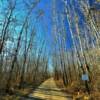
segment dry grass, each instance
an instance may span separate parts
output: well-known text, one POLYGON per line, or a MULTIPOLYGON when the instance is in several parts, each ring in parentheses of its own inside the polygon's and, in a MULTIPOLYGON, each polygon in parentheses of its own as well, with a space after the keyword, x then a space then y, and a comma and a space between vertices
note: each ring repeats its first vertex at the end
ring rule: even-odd
POLYGON ((73 100, 79 100, 77 99, 82 100, 100 100, 100 92, 98 91, 92 91, 90 95, 89 96, 85 89, 84 85, 80 84, 78 84, 80 83, 75 81, 73 82, 69 85, 68 86, 64 86, 63 82, 60 78, 60 80, 55 80, 56 85, 60 88, 63 88, 64 92, 68 93, 73 95, 73 100))

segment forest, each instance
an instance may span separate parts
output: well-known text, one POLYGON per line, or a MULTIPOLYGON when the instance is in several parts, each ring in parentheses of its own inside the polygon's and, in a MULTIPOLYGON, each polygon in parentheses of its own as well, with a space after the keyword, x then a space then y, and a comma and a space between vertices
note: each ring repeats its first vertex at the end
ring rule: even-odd
MULTIPOLYGON (((39 100, 37 99, 14 99, 16 94, 30 89, 30 86, 33 90, 35 89, 48 79, 53 78, 57 87, 60 88, 64 88, 64 92, 67 94, 71 94, 73 98, 77 98, 72 100, 100 100, 100 18, 99 20, 100 14, 100 0, 93 0, 94 2, 93 4, 92 0, 59 0, 59 2, 56 0, 16 0, 1 0, 0 3, 0 100, 39 100), (85 97, 87 96, 88 99, 83 99, 83 95, 85 97)), ((55 99, 42 99, 45 100, 57 100, 55 99)))

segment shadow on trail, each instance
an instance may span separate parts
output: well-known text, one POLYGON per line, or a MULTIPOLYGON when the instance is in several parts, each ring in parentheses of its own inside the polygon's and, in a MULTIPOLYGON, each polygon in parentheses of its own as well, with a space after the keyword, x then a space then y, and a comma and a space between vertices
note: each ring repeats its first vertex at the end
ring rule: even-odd
POLYGON ((47 97, 49 99, 53 97, 62 98, 68 98, 68 100, 72 100, 72 95, 70 95, 63 91, 64 92, 60 92, 62 91, 61 87, 60 89, 56 87, 53 81, 54 80, 50 81, 51 80, 46 81, 43 85, 43 83, 36 85, 32 86, 32 85, 29 87, 30 86, 26 86, 26 90, 28 88, 30 88, 31 89, 25 94, 18 91, 14 91, 13 96, 18 97, 19 97, 19 100, 47 100, 47 97), (46 99, 41 98, 43 97, 46 99), (50 85, 51 83, 51 87, 50 85))
MULTIPOLYGON (((16 97, 14 98, 19 97, 21 97, 17 100, 43 100, 45 99, 41 99, 36 97, 29 97, 29 95, 28 94, 33 93, 34 88, 30 93, 26 94, 27 95, 24 95, 18 92, 15 92, 11 95, 14 96, 16 97)), ((3 99, 2 99, 2 95, 4 97, 8 95, 10 96, 12 96, 3 92, 0 92, 0 100, 5 100, 3 99)), ((13 100, 15 99, 10 99, 13 100)))
POLYGON ((21 100, 45 100, 43 99, 37 98, 35 97, 24 96, 19 99, 21 100))
MULTIPOLYGON (((15 90, 10 92, 11 93, 6 93, 5 91, 7 90, 3 89, 0 89, 0 100, 2 100, 2 97, 6 97, 7 95, 10 96, 20 97, 20 99, 18 100, 43 100, 45 99, 41 99, 36 97, 31 97, 28 95, 32 93, 36 90, 34 89, 38 89, 36 88, 42 84, 43 83, 39 84, 35 84, 34 86, 28 86, 28 85, 23 88, 23 90, 29 88, 30 88, 30 91, 26 94, 24 94, 18 91, 17 92, 15 88, 15 90)), ((18 88, 17 86, 16 88, 18 88)))
MULTIPOLYGON (((68 98, 72 98, 72 95, 61 95, 63 94, 59 95, 61 94, 57 94, 61 92, 61 90, 53 89, 46 88, 40 87, 39 86, 36 90, 36 91, 31 92, 34 93, 44 94, 45 92, 45 95, 50 96, 54 95, 55 96, 68 98), (42 93, 40 93, 40 92, 41 92, 42 93), (51 93, 52 92, 54 93, 51 93)), ((37 98, 36 100, 38 100, 37 98)), ((43 98, 42 100, 44 100, 43 98)), ((63 93, 64 93, 64 92, 63 91, 63 93)), ((31 97, 31 96, 30 95, 30 97, 31 97)))
POLYGON ((41 90, 46 91, 50 91, 61 92, 61 90, 53 89, 46 88, 40 87, 37 89, 39 90, 43 91, 41 90))
POLYGON ((45 99, 41 99, 36 97, 30 97, 29 94, 33 93, 35 90, 39 85, 37 86, 38 85, 30 87, 32 88, 30 92, 26 94, 24 94, 17 92, 14 93, 15 96, 19 96, 20 98, 20 100, 43 100, 45 99))

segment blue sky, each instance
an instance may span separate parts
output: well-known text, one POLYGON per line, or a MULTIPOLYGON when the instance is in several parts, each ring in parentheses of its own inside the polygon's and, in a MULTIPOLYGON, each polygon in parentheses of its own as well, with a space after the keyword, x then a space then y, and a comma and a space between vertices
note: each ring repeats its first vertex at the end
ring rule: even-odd
MULTIPOLYGON (((43 0, 45 1, 41 0, 39 4, 36 6, 34 10, 33 9, 31 16, 32 14, 32 19, 30 18, 32 25, 33 23, 35 27, 38 33, 38 34, 41 38, 45 38, 46 40, 46 37, 48 41, 48 38, 51 38, 50 34, 51 30, 51 2, 48 1, 50 0, 43 0), (44 14, 42 18, 41 16, 37 21, 36 18, 37 17, 40 10, 43 10, 44 14)), ((17 0, 16 2, 16 6, 17 5, 15 10, 14 11, 14 16, 16 16, 19 21, 24 21, 25 17, 23 17, 27 15, 27 11, 25 7, 25 4, 23 2, 24 0, 17 0)), ((3 12, 4 14, 5 10, 3 9, 7 8, 8 2, 7 4, 7 0, 0 0, 0 13, 3 12)), ((16 27, 17 33, 20 31, 21 26, 17 26, 19 27, 16 27)), ((33 2, 37 0, 30 0, 31 1, 33 2)), ((27 3, 29 0, 25 0, 27 3)), ((0 18, 1 19, 3 19, 1 15, 0 18)), ((17 37, 17 34, 16 35, 17 37)))
MULTIPOLYGON (((40 2, 35 8, 32 13, 32 17, 34 18, 30 19, 33 25, 34 23, 37 30, 38 34, 41 38, 45 38, 48 42, 47 41, 48 49, 50 49, 50 47, 52 44, 51 40, 52 41, 51 31, 52 33, 52 0, 51 1, 49 0, 40 0, 40 2), (42 16, 39 20, 35 21, 34 19, 35 19, 37 15, 39 10, 43 10, 44 13, 43 18, 42 16)), ((23 21, 24 19, 24 17, 27 13, 27 11, 24 3, 23 2, 24 0, 16 0, 16 5, 17 5, 15 10, 14 12, 14 16, 18 16, 17 17, 19 21, 23 21)), ((71 36, 70 35, 69 26, 67 21, 65 18, 65 24, 67 36, 68 38, 66 44, 68 49, 69 48, 72 46, 71 36)), ((62 13, 63 9, 63 2, 62 4, 61 0, 56 0, 56 5, 57 13, 61 13, 62 13)), ((0 9, 3 13, 4 12, 4 8, 7 7, 7 0, 1 0, 0 5, 1 5, 0 9)), ((19 27, 16 27, 17 32, 19 32, 21 27, 22 26, 17 26, 19 27)), ((28 1, 30 0, 28 0, 26 0, 24 1, 30 4, 28 1)), ((32 2, 37 1, 35 0, 31 0, 29 1, 32 2)), ((15 34, 13 34, 16 36, 19 36, 15 34)), ((62 19, 60 17, 58 18, 62 19)), ((60 16, 59 14, 57 15, 60 16)))
MULTIPOLYGON (((32 17, 34 18, 30 19, 33 25, 35 22, 35 26, 37 30, 38 34, 41 38, 45 38, 48 42, 47 41, 48 48, 50 51, 50 47, 52 44, 52 38, 51 34, 52 30, 52 0, 40 0, 40 2, 35 8, 32 13, 32 17), (42 17, 38 20, 36 21, 34 20, 38 14, 39 9, 40 10, 43 10, 44 13, 43 17, 42 17)), ((26 11, 25 4, 23 2, 24 0, 16 0, 17 5, 15 10, 14 13, 20 21, 23 21, 24 19, 24 17, 27 13, 27 9, 26 11)), ((70 48, 72 45, 71 34, 70 36, 69 26, 67 21, 65 18, 65 23, 66 31, 68 39, 67 38, 66 44, 67 48, 70 48)), ((63 9, 63 2, 62 4, 61 0, 56 0, 56 4, 57 12, 58 13, 62 13, 63 9)), ((0 11, 4 12, 4 8, 7 7, 7 0, 1 0, 0 3, 0 11)), ((92 5, 94 2, 96 5, 95 0, 88 0, 90 1, 90 5, 92 5)), ((21 26, 20 28, 19 26, 15 29, 18 31, 20 31, 21 26)), ((33 2, 37 0, 35 0, 30 0, 30 2, 33 2)), ((25 0, 28 3, 29 0, 25 0)), ((84 18, 82 17, 80 17, 80 19, 84 18)), ((57 15, 60 16, 59 14, 57 15)), ((0 18, 2 17, 1 15, 0 18)), ((70 0, 66 0, 68 1, 70 0)), ((78 6, 77 4, 76 6, 78 6)), ((81 19, 80 21, 81 23, 81 19)))
MULTIPOLYGON (((32 24, 34 25, 38 34, 36 38, 36 41, 39 41, 37 45, 40 46, 41 44, 40 40, 38 39, 42 38, 40 39, 44 39, 46 40, 46 44, 48 51, 52 51, 52 46, 51 48, 52 42, 52 34, 51 34, 53 26, 52 25, 52 0, 40 0, 40 2, 35 8, 32 12, 30 19, 31 23, 32 24), (43 16, 41 17, 37 20, 35 20, 39 12, 40 11, 42 10, 43 12, 43 16)), ((26 1, 28 4, 29 0, 16 0, 17 5, 15 10, 14 13, 14 17, 16 16, 19 21, 19 22, 24 20, 26 15, 27 15, 27 10, 24 3, 22 2, 25 1, 26 1)), ((65 23, 64 23, 65 25, 67 37, 66 45, 69 50, 72 46, 72 43, 70 31, 68 22, 65 16, 65 23)), ((0 0, 0 14, 1 12, 0 20, 2 20, 3 19, 2 14, 3 13, 4 13, 6 7, 7 9, 7 0, 0 0)), ((61 21, 61 18, 59 16, 61 15, 59 14, 63 12, 63 2, 62 4, 61 0, 56 0, 56 6, 57 10, 56 8, 58 15, 58 17, 61 21)), ((90 1, 90 5, 94 5, 93 4, 97 5, 97 8, 100 8, 100 6, 98 6, 99 4, 94 1, 96 0, 88 0, 90 1)), ((16 29, 17 33, 15 34, 11 34, 16 37, 18 36, 18 32, 20 31, 21 26, 20 26, 16 27, 16 29)), ((80 25, 81 23, 83 19, 83 18, 80 12, 81 17, 80 15, 80 25)), ((77 7, 79 7, 77 3, 76 7, 77 6, 76 8, 79 14, 80 11, 78 11, 77 7)), ((37 0, 35 0, 30 0, 30 2, 33 2, 37 0)), ((68 1, 70 0, 66 0, 68 1)), ((78 0, 74 0, 76 1, 78 0)), ((1 29, 1 25, 0 27, 1 29)), ((60 24, 60 21, 59 22, 60 24)))
MULTIPOLYGON (((35 7, 35 10, 34 8, 31 14, 31 17, 29 19, 33 27, 34 26, 36 29, 37 37, 36 35, 35 39, 37 43, 36 45, 39 47, 41 47, 42 43, 41 39, 42 40, 45 39, 46 43, 47 52, 50 52, 51 50, 51 44, 52 46, 51 39, 52 41, 51 32, 51 27, 52 29, 51 22, 51 12, 52 14, 51 9, 52 11, 51 7, 52 5, 50 1, 48 0, 41 0, 39 4, 35 7), (36 18, 38 15, 39 11, 41 11, 41 9, 44 13, 42 17, 40 17, 37 21, 36 18)), ((25 19, 26 14, 27 16, 27 10, 24 3, 23 2, 24 0, 16 0, 16 8, 15 8, 13 17, 16 17, 18 21, 17 23, 23 22, 25 19)), ((7 0, 0 0, 0 14, 3 16, 0 16, 0 20, 5 21, 3 20, 4 18, 3 14, 6 13, 6 9, 8 9, 8 4, 7 0)), ((16 38, 18 38, 20 30, 21 30, 22 25, 20 25, 15 28, 16 32, 15 34, 13 31, 11 35, 16 38)), ((15 47, 14 43, 12 46, 12 44, 9 40, 7 43, 7 47, 9 47, 9 50, 13 48, 14 45, 15 47)), ((49 66, 51 66, 51 61, 47 62, 49 63, 49 66)), ((35 1, 37 0, 30 0, 30 1, 34 2, 35 1)), ((26 0, 25 0, 28 4, 29 0, 27 0, 26 0)), ((0 29, 2 29, 2 25, 1 24, 0 29)), ((0 23, 2 23, 1 21, 0 23)))

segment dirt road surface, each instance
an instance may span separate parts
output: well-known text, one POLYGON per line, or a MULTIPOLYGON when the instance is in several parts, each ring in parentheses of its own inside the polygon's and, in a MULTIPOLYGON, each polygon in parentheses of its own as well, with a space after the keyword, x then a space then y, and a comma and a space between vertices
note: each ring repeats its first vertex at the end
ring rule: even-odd
POLYGON ((57 87, 53 78, 51 78, 49 79, 43 83, 34 91, 33 90, 33 94, 32 92, 29 96, 31 99, 31 100, 72 100, 72 99, 71 95, 68 94, 61 91, 62 89, 57 87), (36 98, 34 99, 31 98, 36 98))

